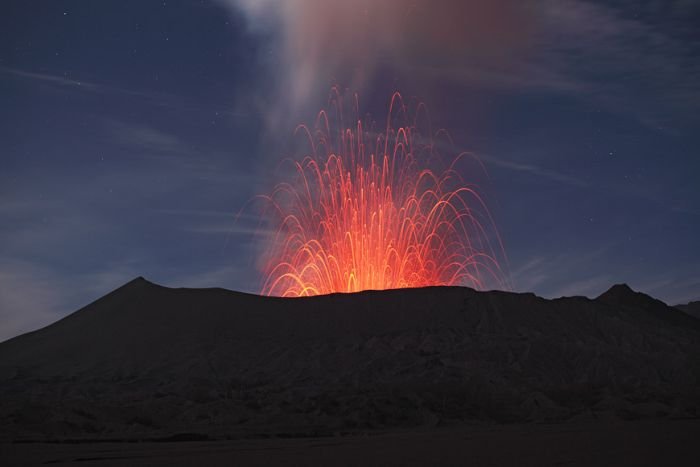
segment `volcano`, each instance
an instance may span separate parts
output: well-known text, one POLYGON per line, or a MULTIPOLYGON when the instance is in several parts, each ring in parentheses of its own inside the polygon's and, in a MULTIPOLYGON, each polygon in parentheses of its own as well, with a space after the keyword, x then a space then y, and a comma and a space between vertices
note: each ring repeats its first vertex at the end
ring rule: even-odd
POLYGON ((697 419, 700 414, 700 319, 623 285, 616 285, 596 299, 576 297, 547 300, 528 293, 480 292, 465 287, 432 287, 293 298, 264 297, 218 289, 167 288, 138 278, 48 327, 0 343, 0 439, 4 442, 97 441, 314 437, 412 430, 448 430, 461 427, 609 421, 697 419))
POLYGON ((4 440, 154 438, 193 432, 210 438, 279 434, 298 435, 483 422, 560 421, 608 416, 630 419, 666 417, 697 417, 700 413, 700 320, 621 284, 594 299, 577 297, 548 300, 529 294, 481 292, 459 287, 439 287, 365 292, 290 299, 257 296, 220 289, 172 289, 137 278, 58 322, 0 344, 1 387, 0 432, 4 440))

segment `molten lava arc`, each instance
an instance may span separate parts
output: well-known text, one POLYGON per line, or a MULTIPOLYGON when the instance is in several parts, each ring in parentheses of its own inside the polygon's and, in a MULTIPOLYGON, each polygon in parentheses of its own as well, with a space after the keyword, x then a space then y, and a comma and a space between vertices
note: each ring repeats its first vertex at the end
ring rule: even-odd
POLYGON ((263 215, 274 231, 262 262, 264 277, 261 294, 280 296, 303 296, 367 290, 444 285, 464 285, 479 289, 489 286, 504 288, 505 283, 499 259, 504 257, 501 243, 488 210, 473 186, 467 184, 455 167, 465 154, 456 157, 440 171, 436 169, 441 160, 431 134, 426 143, 415 124, 422 105, 416 107, 412 124, 407 124, 410 111, 398 92, 394 94, 390 102, 386 128, 378 134, 365 129, 358 118, 351 127, 343 125, 342 99, 336 90, 330 101, 332 111, 320 111, 314 127, 300 126, 297 131, 309 146, 309 151, 303 158, 287 161, 293 168, 293 176, 275 187, 271 194, 263 197, 267 206, 263 215), (398 119, 404 123, 395 127, 392 122, 398 119))

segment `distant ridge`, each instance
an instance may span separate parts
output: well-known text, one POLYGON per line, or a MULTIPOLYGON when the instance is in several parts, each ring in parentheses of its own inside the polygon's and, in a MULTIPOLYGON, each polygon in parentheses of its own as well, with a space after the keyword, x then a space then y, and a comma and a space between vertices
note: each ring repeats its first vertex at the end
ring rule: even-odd
POLYGON ((482 292, 460 287, 435 287, 342 294, 296 299, 263 297, 220 289, 166 288, 139 277, 54 324, 0 343, 0 440, 159 438, 187 433, 214 438, 273 434, 298 435, 345 431, 485 422, 552 421, 606 417, 639 418, 700 416, 700 320, 620 283, 593 300, 582 297, 547 300, 528 293, 482 292))
POLYGON ((666 304, 661 301, 643 293, 634 291, 627 284, 623 283, 621 284, 616 284, 596 298, 596 300, 609 303, 618 304, 622 304, 626 306, 640 305, 648 307, 651 306, 666 306, 666 304))

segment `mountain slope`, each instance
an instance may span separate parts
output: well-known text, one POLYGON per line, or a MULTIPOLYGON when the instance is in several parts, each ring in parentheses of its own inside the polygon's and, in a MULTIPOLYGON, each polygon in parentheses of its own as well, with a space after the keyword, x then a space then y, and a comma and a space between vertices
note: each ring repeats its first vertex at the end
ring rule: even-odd
POLYGON ((595 417, 607 414, 629 418, 667 416, 696 416, 700 414, 700 321, 626 286, 617 286, 594 300, 579 297, 547 300, 528 294, 477 292, 467 288, 445 287, 364 292, 299 299, 268 298, 217 289, 169 289, 139 278, 46 328, 0 343, 0 437, 7 439, 83 438, 142 438, 194 432, 216 437, 276 433, 297 434, 484 421, 564 420, 573 417, 595 417))
POLYGON ((684 305, 676 305, 675 308, 679 309, 687 314, 696 318, 700 320, 700 301, 693 301, 695 302, 690 302, 684 305))

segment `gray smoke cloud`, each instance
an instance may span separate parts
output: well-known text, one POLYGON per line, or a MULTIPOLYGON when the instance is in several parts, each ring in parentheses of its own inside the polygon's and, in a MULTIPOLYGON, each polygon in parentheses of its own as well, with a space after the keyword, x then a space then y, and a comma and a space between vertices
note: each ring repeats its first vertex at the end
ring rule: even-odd
POLYGON ((285 113, 293 113, 326 93, 333 82, 350 89, 365 92, 380 69, 389 70, 399 80, 407 80, 418 74, 440 75, 435 70, 495 67, 506 70, 529 47, 534 15, 525 2, 504 0, 218 0, 225 5, 246 16, 250 30, 270 38, 271 46, 278 54, 279 58, 268 72, 281 100, 286 102, 285 113))

